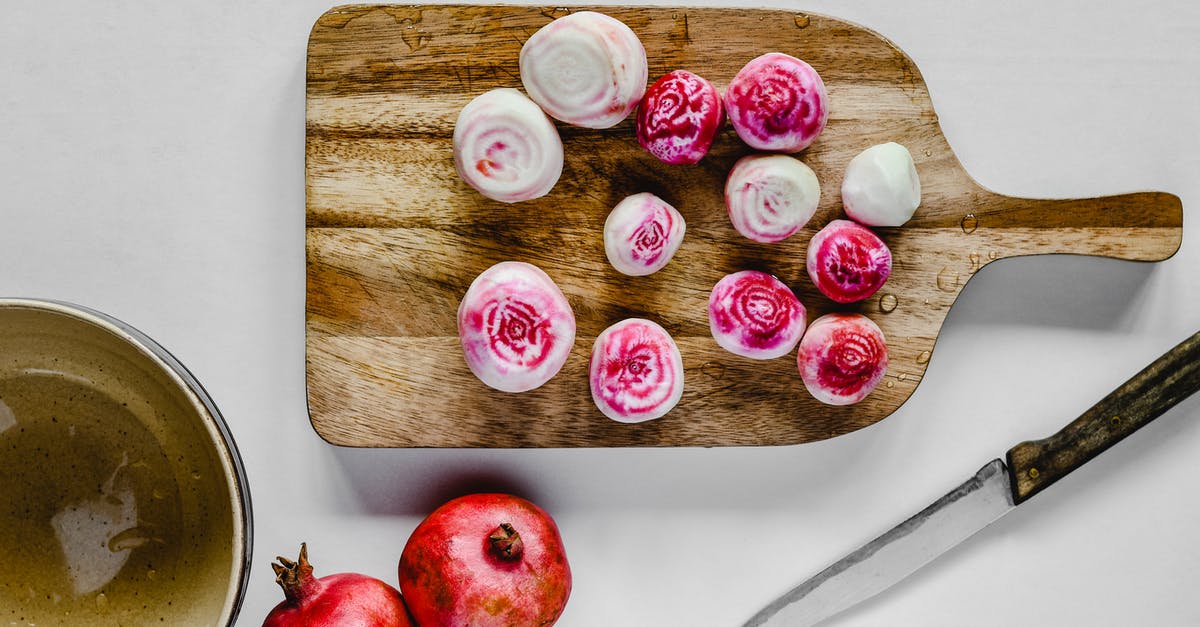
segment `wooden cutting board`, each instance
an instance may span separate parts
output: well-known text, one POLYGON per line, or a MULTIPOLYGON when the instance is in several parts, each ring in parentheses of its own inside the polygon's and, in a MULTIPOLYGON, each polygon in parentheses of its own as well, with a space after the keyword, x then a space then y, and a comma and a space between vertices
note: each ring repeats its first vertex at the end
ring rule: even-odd
POLYGON ((1171 256, 1181 243, 1182 208, 1178 197, 1153 191, 1098 199, 1035 200, 1006 197, 982 188, 963 170, 942 133, 920 72, 907 55, 874 32, 838 19, 796 12, 690 8, 608 7, 598 9, 625 22, 640 36, 648 52, 651 80, 675 68, 692 69, 722 89, 746 61, 768 51, 781 51, 808 60, 828 86, 832 116, 816 143, 798 156, 817 172, 823 190, 819 211, 804 231, 777 245, 756 244, 737 235, 727 219, 722 197, 724 177, 736 159, 750 152, 727 125, 704 161, 693 167, 663 165, 637 146, 631 120, 603 132, 559 125, 567 155, 562 178, 548 197, 512 206, 489 201, 459 181, 453 166, 451 136, 458 111, 473 97, 493 87, 521 87, 517 65, 520 46, 532 33, 568 9, 508 6, 394 6, 337 7, 318 19, 308 48, 306 153, 307 385, 311 422, 322 438, 339 445, 407 447, 566 447, 776 445, 824 439, 865 427, 889 415, 912 394, 927 369, 943 319, 968 279, 983 266, 1001 258, 1041 253, 1074 253, 1151 261, 1171 256), (777 275, 797 292, 813 319, 833 309, 866 313, 887 336, 891 360, 883 385, 857 406, 829 407, 812 400, 800 381, 794 356, 763 362, 737 357, 718 348, 708 332, 706 309, 709 290, 726 272, 757 268, 777 275), (456 306, 478 273, 502 260, 524 260, 542 267, 563 289, 577 316, 579 336, 562 372, 540 389, 517 395, 485 388, 467 369, 457 338, 456 306), (841 215, 839 186, 846 164, 859 150, 883 141, 899 141, 912 151, 922 183, 924 203, 905 227, 877 230, 894 251, 894 273, 880 293, 858 305, 836 307, 815 290, 803 269, 807 241, 818 228, 841 215), (633 426, 603 418, 590 399, 586 367, 594 337, 605 327, 629 316, 655 319, 676 337, 685 361, 685 392, 681 403, 664 418, 633 426), (679 209, 688 224, 685 242, 667 268, 649 277, 625 277, 607 265, 601 229, 608 212, 623 196, 651 190, 679 209))

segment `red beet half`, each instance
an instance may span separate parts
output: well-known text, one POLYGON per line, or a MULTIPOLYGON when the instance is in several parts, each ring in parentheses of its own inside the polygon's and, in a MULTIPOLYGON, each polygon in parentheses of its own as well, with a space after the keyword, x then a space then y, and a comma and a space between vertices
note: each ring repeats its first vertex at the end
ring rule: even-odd
POLYGON ((636 134, 640 145, 663 162, 671 164, 696 164, 708 153, 717 131, 724 120, 723 104, 717 89, 707 80, 686 70, 675 70, 664 75, 649 87, 637 109, 636 118, 636 134))
POLYGON ((727 275, 718 282, 711 292, 708 308, 711 334, 721 347, 737 355, 754 359, 771 359, 786 355, 797 345, 805 331, 806 309, 792 291, 782 281, 764 272, 749 270, 727 275))
POLYGON ((486 385, 505 392, 522 392, 540 387, 556 374, 567 360, 575 338, 576 322, 571 308, 564 294, 544 271, 529 263, 509 261, 499 263, 482 272, 470 285, 458 309, 458 329, 465 358, 470 369, 486 385))
POLYGON ((729 217, 734 228, 746 238, 762 243, 773 243, 781 241, 796 233, 810 220, 819 204, 820 187, 815 173, 801 161, 788 155, 772 154, 752 154, 739 159, 728 174, 724 191, 724 196, 729 217))
POLYGON ((765 54, 747 63, 730 82, 724 94, 725 109, 731 123, 740 138, 754 149, 777 152, 798 152, 811 145, 824 128, 829 114, 826 89, 821 77, 807 62, 782 53, 775 52, 765 54))
POLYGON ((590 362, 589 377, 591 391, 594 402, 604 415, 619 422, 633 423, 659 418, 669 412, 680 400, 684 386, 684 370, 680 351, 667 331, 652 321, 634 318, 619 322, 605 329, 596 339, 590 362))
POLYGON ((272 565, 276 575, 276 580, 284 590, 286 599, 278 604, 268 615, 263 623, 263 627, 339 627, 350 625, 369 627, 409 627, 413 625, 399 591, 379 579, 352 573, 334 574, 319 578, 313 577, 313 568, 308 562, 306 545, 302 544, 297 562, 280 557, 272 565))
POLYGON ((477 96, 462 109, 456 121, 452 142, 456 171, 463 180, 486 197, 502 202, 511 203, 529 200, 543 196, 551 190, 560 177, 563 166, 563 144, 555 126, 536 104, 516 89, 497 88, 477 96))
POLYGON ((572 579, 562 540, 555 522, 545 511, 527 500, 507 494, 475 494, 456 498, 439 507, 416 527, 403 549, 398 568, 400 589, 418 626, 469 627, 549 626, 555 623, 563 611, 571 591, 572 579))
POLYGON ((808 391, 820 402, 831 405, 846 405, 859 402, 874 390, 885 374, 888 362, 888 351, 882 331, 872 320, 862 314, 844 313, 830 313, 819 318, 811 324, 800 343, 797 360, 801 377, 808 391))
POLYGON ((834 220, 815 234, 809 242, 806 263, 808 273, 812 281, 821 292, 837 303, 850 303, 863 300, 874 294, 889 278, 892 267, 892 255, 886 244, 868 228, 848 220, 834 220))

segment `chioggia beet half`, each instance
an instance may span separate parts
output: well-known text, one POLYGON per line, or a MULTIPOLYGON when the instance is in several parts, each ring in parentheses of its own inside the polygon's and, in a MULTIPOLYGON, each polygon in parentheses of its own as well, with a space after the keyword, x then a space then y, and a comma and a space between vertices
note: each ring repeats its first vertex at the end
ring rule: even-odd
POLYGON ((858 313, 831 313, 820 317, 811 324, 800 343, 797 360, 801 377, 810 394, 820 402, 831 405, 848 405, 861 401, 876 388, 886 372, 888 361, 888 350, 882 331, 870 318, 858 313))
POLYGON ((473 281, 460 303, 457 316, 460 339, 468 367, 485 385, 504 392, 524 392, 541 386, 557 374, 567 360, 574 342, 576 327, 575 317, 566 297, 550 277, 538 267, 525 262, 505 261, 488 268, 473 281))

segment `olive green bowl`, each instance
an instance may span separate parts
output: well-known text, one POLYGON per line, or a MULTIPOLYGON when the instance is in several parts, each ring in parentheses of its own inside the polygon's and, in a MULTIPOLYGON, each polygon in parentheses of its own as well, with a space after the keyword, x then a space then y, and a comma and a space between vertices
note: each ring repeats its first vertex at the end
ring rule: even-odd
POLYGON ((233 625, 246 591, 252 540, 251 505, 244 469, 230 433, 212 400, 182 364, 146 335, 107 315, 68 303, 27 299, 0 299, 0 530, 0 549, 5 575, 0 581, 0 624, 109 625, 233 625))

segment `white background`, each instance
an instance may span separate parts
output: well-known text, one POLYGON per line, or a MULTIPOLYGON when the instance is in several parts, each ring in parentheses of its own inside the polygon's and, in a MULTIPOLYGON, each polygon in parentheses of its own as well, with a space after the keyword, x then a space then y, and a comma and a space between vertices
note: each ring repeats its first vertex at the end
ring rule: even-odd
MULTIPOLYGON (((562 528, 576 581, 561 626, 738 625, 776 595, 920 508, 1020 440, 1048 435, 1200 325, 1200 5, 1191 2, 811 2, 772 5, 828 14, 870 26, 913 57, 928 84, 945 133, 967 170, 985 186, 1013 196, 1093 196, 1151 189, 1179 194, 1185 207, 1184 246, 1172 259, 1155 265, 1066 256, 1003 260, 972 278, 947 319, 925 378, 910 401, 882 423, 832 441, 780 448, 652 450, 351 450, 332 447, 315 435, 306 416, 304 369, 304 80, 307 35, 326 2, 7 2, 0 18, 0 295, 60 298, 102 310, 142 329, 178 356, 200 379, 222 409, 246 463, 254 501, 254 569, 240 624, 257 625, 281 596, 268 564, 307 541, 319 574, 355 570, 395 583, 397 558, 410 531, 433 506, 468 488, 517 490, 549 510, 562 528)), ((1200 398, 1193 398, 900 586, 844 616, 836 625, 1200 625, 1200 489, 1200 398)))

